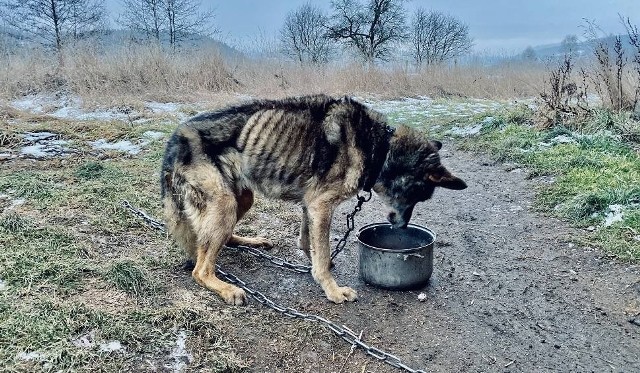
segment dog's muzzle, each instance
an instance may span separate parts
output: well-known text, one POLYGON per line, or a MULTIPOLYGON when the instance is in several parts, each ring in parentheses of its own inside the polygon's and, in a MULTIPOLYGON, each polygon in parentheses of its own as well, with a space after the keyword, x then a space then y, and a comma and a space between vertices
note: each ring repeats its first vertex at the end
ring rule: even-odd
POLYGON ((397 213, 392 211, 388 215, 387 219, 394 229, 395 228, 399 228, 403 229, 407 227, 408 223, 408 221, 404 221, 397 213))

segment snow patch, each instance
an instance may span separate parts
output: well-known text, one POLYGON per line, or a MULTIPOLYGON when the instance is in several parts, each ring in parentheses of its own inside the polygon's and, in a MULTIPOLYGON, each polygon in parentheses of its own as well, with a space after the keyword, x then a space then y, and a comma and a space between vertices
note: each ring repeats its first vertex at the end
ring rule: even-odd
POLYGON ((58 156, 63 156, 69 153, 70 149, 66 147, 69 141, 58 139, 57 140, 58 134, 50 132, 25 132, 22 136, 25 142, 32 144, 21 148, 20 153, 24 156, 34 158, 44 158, 58 156))
POLYGON ((179 111, 183 106, 182 104, 174 103, 146 102, 144 107, 150 110, 154 113, 175 113, 179 111))
POLYGON ((465 137, 468 136, 474 136, 479 134, 483 127, 483 123, 480 123, 473 126, 457 127, 453 127, 446 133, 453 135, 465 137))
POLYGON ((153 140, 159 140, 166 136, 165 135, 163 132, 156 131, 147 131, 142 134, 143 137, 153 140))
POLYGON ((17 355, 17 358, 24 361, 42 360, 46 357, 44 355, 38 352, 33 351, 31 352, 27 352, 29 353, 22 352, 17 355))
POLYGON ((605 220, 603 224, 606 228, 612 225, 617 222, 619 222, 623 220, 623 206, 618 204, 616 204, 608 206, 609 211, 607 212, 605 216, 605 220))
POLYGON ((93 120, 105 121, 118 120, 126 120, 129 118, 127 114, 108 110, 98 110, 90 112, 85 111, 77 107, 72 107, 66 106, 57 110, 50 114, 51 116, 59 119, 76 120, 86 121, 93 120))
POLYGON ((82 100, 77 97, 72 97, 64 96, 59 98, 41 95, 32 95, 13 101, 10 104, 13 108, 35 114, 45 114, 59 119, 82 120, 123 120, 129 118, 125 113, 108 110, 98 110, 89 112, 82 109, 82 100))
POLYGON ((7 286, 4 280, 0 279, 0 291, 3 291, 7 289, 7 286))
POLYGON ((165 367, 169 368, 173 368, 173 372, 180 372, 184 370, 188 364, 193 361, 193 357, 186 349, 186 342, 187 336, 185 331, 181 330, 178 334, 176 342, 176 346, 173 350, 170 356, 173 360, 173 365, 167 366, 165 367))
POLYGON ((112 144, 105 139, 99 139, 89 143, 94 149, 99 150, 112 150, 119 151, 135 155, 141 152, 141 146, 132 143, 128 140, 121 140, 112 144))
POLYGON ((50 105, 57 102, 55 98, 48 96, 29 95, 17 100, 11 101, 10 106, 14 108, 22 111, 26 111, 35 114, 43 114, 45 105, 50 105))
POLYGON ((23 198, 19 198, 11 201, 11 205, 8 207, 7 207, 5 211, 8 211, 13 209, 24 204, 27 201, 23 198))
POLYGON ((567 143, 575 143, 576 141, 573 137, 566 135, 559 135, 550 140, 551 142, 556 144, 567 143))
POLYGON ((79 348, 82 348, 89 349, 93 347, 95 343, 94 341, 95 339, 95 331, 92 331, 88 333, 79 337, 78 338, 71 341, 73 345, 79 348))
POLYGON ((54 138, 59 135, 55 134, 57 133, 47 132, 25 132, 22 136, 25 141, 32 142, 37 142, 49 139, 54 138))
POLYGON ((103 343, 102 342, 99 346, 99 352, 108 352, 106 353, 119 351, 123 349, 123 347, 120 342, 121 341, 113 340, 115 341, 110 341, 103 343))

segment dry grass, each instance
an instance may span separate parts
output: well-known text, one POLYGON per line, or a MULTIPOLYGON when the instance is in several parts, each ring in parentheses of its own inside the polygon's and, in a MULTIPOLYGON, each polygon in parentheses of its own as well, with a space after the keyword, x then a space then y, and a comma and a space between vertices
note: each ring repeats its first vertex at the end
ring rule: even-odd
POLYGON ((79 96, 88 107, 94 104, 119 106, 142 100, 168 101, 173 100, 191 101, 241 93, 259 97, 275 97, 322 92, 339 95, 344 94, 373 96, 389 98, 426 95, 441 97, 507 98, 534 96, 540 89, 545 68, 513 64, 490 67, 484 66, 446 66, 428 67, 417 71, 412 67, 403 66, 385 67, 367 67, 359 64, 314 66, 303 66, 288 62, 272 60, 224 60, 215 49, 171 53, 154 46, 131 45, 119 47, 106 52, 91 46, 78 47, 63 54, 61 64, 58 58, 39 50, 22 51, 17 54, 0 56, 0 97, 7 99, 38 93, 57 94, 64 93, 79 96))

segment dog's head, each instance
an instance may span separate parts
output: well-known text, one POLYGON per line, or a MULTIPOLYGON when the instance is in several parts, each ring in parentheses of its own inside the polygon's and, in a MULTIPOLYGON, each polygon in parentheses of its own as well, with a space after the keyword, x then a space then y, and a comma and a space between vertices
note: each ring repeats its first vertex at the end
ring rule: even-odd
POLYGON ((461 190, 467 187, 464 181, 450 173, 440 162, 438 151, 443 146, 440 142, 427 140, 420 132, 401 125, 391 138, 389 152, 382 170, 373 188, 376 193, 390 208, 388 220, 394 227, 405 228, 409 222, 416 203, 430 199, 434 193, 436 186, 455 190, 461 190))

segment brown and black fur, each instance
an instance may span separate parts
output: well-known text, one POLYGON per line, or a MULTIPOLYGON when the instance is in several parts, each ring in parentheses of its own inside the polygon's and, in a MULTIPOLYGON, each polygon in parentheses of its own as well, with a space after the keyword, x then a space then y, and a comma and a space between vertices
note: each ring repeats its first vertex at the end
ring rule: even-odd
POLYGON ((317 95, 273 101, 255 101, 196 116, 179 126, 168 142, 161 173, 162 198, 169 231, 195 261, 193 277, 201 285, 218 293, 227 303, 239 305, 247 302, 244 291, 217 278, 215 274, 215 261, 222 246, 242 244, 267 247, 271 245, 266 239, 241 237, 233 234, 234 227, 253 203, 253 192, 257 191, 267 197, 283 199, 301 203, 303 212, 298 244, 311 260, 313 276, 333 302, 354 301, 358 296, 350 287, 339 287, 329 271, 330 261, 329 230, 333 212, 339 203, 353 196, 360 190, 374 190, 391 208, 388 219, 396 227, 406 227, 416 203, 430 198, 436 185, 458 190, 466 187, 463 181, 452 175, 441 165, 437 152, 442 144, 427 140, 417 131, 401 126, 394 132, 387 126, 383 117, 351 98, 334 98, 323 95, 317 95))

